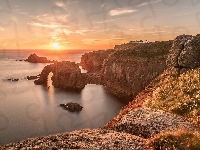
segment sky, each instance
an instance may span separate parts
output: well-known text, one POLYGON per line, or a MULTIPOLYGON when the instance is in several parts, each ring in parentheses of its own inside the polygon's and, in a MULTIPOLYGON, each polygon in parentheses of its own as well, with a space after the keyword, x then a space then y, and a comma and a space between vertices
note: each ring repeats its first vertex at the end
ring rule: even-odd
POLYGON ((102 49, 109 49, 119 44, 128 43, 129 41, 138 40, 160 41, 173 40, 177 35, 186 34, 195 35, 200 33, 200 0, 0 0, 0 49, 61 49, 65 50, 78 49, 91 49, 95 50, 102 49))

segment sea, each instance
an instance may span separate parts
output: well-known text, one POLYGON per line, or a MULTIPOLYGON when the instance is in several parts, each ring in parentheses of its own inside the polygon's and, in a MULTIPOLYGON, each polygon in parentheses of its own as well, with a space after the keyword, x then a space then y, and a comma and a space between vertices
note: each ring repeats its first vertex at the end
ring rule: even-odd
MULTIPOLYGON (((120 110, 126 103, 106 91, 102 85, 88 84, 81 92, 67 91, 62 89, 54 88, 51 79, 52 73, 49 74, 48 83, 49 87, 34 84, 34 80, 27 80, 26 77, 31 76, 38 75, 47 64, 41 63, 31 63, 19 60, 27 59, 29 55, 35 53, 39 56, 46 56, 49 60, 68 61, 79 63, 83 54, 92 50, 65 50, 60 51, 50 50, 0 50, 0 124, 0 146, 11 142, 15 142, 31 138, 53 134, 67 132, 87 128, 91 129, 101 127, 117 115, 120 110), (82 112, 70 112, 61 108, 59 105, 67 102, 76 102, 83 106, 82 112), (17 81, 10 81, 11 78, 15 78, 20 79, 17 81)), ((81 68, 83 73, 86 71, 81 68)))

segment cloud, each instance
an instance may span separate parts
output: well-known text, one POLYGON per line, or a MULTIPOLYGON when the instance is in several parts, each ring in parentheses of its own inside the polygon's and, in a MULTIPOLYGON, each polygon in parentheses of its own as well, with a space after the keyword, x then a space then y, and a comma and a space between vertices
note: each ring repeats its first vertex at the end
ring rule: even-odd
POLYGON ((6 31, 4 28, 0 27, 0 31, 6 31))
POLYGON ((52 24, 48 24, 38 23, 34 22, 36 23, 30 23, 30 25, 35 26, 49 28, 58 28, 62 27, 62 25, 52 24))
POLYGON ((152 0, 148 2, 144 2, 136 6, 139 7, 145 6, 149 4, 153 4, 161 2, 161 0, 152 0))
POLYGON ((60 2, 55 2, 56 5, 60 7, 65 7, 66 5, 64 3, 60 2))
POLYGON ((139 10, 127 9, 123 9, 119 8, 121 9, 116 9, 112 10, 109 12, 110 16, 114 16, 126 14, 131 13, 138 11, 139 10))

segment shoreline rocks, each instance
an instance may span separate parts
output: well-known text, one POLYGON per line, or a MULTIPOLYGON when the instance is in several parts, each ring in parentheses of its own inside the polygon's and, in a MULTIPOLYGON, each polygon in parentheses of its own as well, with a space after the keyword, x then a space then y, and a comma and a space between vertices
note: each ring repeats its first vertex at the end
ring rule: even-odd
POLYGON ((14 82, 16 82, 20 80, 17 78, 7 78, 2 80, 14 82))

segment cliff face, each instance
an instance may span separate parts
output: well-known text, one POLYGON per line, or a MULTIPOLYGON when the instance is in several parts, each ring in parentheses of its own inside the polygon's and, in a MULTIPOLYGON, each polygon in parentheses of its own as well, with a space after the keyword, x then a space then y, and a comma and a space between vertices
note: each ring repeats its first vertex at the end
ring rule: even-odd
POLYGON ((110 91, 120 97, 130 98, 131 99, 144 89, 144 87, 148 85, 149 83, 166 69, 166 61, 167 55, 171 47, 172 43, 172 41, 168 41, 164 42, 146 43, 138 46, 133 49, 129 50, 124 50, 116 51, 112 54, 111 54, 107 60, 105 60, 101 73, 102 73, 103 85, 110 91))
POLYGON ((83 68, 84 69, 88 71, 89 72, 97 72, 101 70, 102 69, 102 65, 105 59, 107 59, 110 54, 114 52, 114 50, 97 50, 99 51, 88 52, 90 53, 86 53, 81 57, 81 61, 80 64, 83 68))

